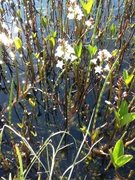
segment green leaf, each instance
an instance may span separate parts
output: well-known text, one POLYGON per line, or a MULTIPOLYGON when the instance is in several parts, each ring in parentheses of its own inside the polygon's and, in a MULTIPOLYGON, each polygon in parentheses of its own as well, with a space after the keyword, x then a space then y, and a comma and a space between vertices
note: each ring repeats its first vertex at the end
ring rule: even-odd
POLYGON ((131 155, 123 155, 119 157, 115 162, 115 163, 117 167, 118 168, 123 166, 130 161, 132 161, 130 160, 134 157, 131 155))
POLYGON ((53 48, 55 45, 55 41, 54 37, 50 37, 49 40, 53 48))
POLYGON ((131 112, 133 113, 130 113, 133 119, 135 120, 135 112, 131 112))
POLYGON ((124 102, 123 100, 121 104, 118 112, 119 112, 120 117, 122 117, 126 114, 128 113, 128 105, 126 101, 124 99, 124 102))
POLYGON ((128 86, 131 82, 134 76, 132 73, 131 76, 130 74, 126 80, 125 78, 125 84, 128 86))
POLYGON ((93 4, 94 4, 94 0, 88 0, 86 4, 83 0, 80 0, 80 2, 83 8, 87 15, 91 12, 93 4))
POLYGON ((18 37, 17 36, 14 40, 15 46, 17 50, 20 50, 22 47, 22 40, 18 37))
POLYGON ((133 36, 133 42, 135 46, 135 36, 133 36))
POLYGON ((118 112, 117 112, 115 108, 114 107, 114 112, 116 120, 116 127, 119 128, 120 126, 120 116, 118 112))
POLYGON ((35 38, 36 38, 37 34, 33 32, 32 33, 32 37, 35 38))
POLYGON ((21 13, 20 10, 17 10, 16 12, 19 19, 21 17, 21 13))
POLYGON ((57 33, 58 32, 54 31, 52 32, 51 33, 52 37, 55 38, 57 34, 57 33))
POLYGON ((41 25, 45 28, 46 28, 48 21, 47 23, 47 18, 43 16, 41 18, 41 25))
POLYGON ((22 123, 17 123, 18 127, 20 127, 22 129, 24 126, 24 124, 22 123))
POLYGON ((124 155, 124 147, 122 139, 119 139, 116 143, 113 150, 112 155, 115 162, 116 162, 116 161, 120 156, 124 155))
POLYGON ((123 71, 123 76, 124 80, 128 78, 128 71, 126 70, 123 71))
POLYGON ((30 105, 34 108, 36 105, 36 100, 31 98, 28 99, 30 105))
POLYGON ((127 70, 124 70, 123 73, 123 78, 126 85, 128 88, 128 86, 131 82, 134 76, 133 74, 129 75, 127 70))
POLYGON ((23 167, 23 163, 21 153, 17 144, 15 144, 16 155, 18 159, 19 167, 18 166, 19 174, 18 176, 19 180, 24 180, 24 174, 23 167))
POLYGON ((88 50, 91 58, 94 58, 92 57, 96 54, 97 50, 97 46, 88 45, 88 50))
POLYGON ((116 25, 114 24, 113 23, 110 27, 110 31, 111 37, 115 37, 114 36, 116 32, 116 25))
POLYGON ((75 45, 74 49, 75 51, 76 56, 79 58, 81 57, 82 51, 82 42, 80 42, 79 45, 75 45))
POLYGON ((135 113, 129 113, 125 114, 122 118, 121 116, 120 123, 121 127, 128 124, 133 121, 135 120, 135 113))

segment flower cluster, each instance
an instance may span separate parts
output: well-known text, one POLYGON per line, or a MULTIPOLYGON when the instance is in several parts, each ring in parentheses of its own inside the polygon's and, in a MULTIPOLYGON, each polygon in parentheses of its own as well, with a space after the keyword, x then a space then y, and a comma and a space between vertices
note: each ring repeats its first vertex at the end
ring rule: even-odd
POLYGON ((92 59, 91 62, 92 63, 95 65, 95 73, 101 74, 103 71, 108 72, 110 69, 109 62, 108 62, 111 57, 112 59, 112 56, 110 52, 105 49, 101 50, 98 52, 98 54, 97 58, 92 59), (103 67, 104 65, 104 69, 103 67))
MULTIPOLYGON (((65 39, 59 39, 58 42, 59 44, 57 48, 56 49, 55 57, 57 57, 61 59, 66 61, 70 60, 71 62, 75 60, 76 59, 78 58, 75 56, 75 52, 74 50, 68 42, 68 41, 63 40, 65 39)), ((58 62, 57 67, 58 67, 62 68, 63 64, 63 61, 58 60, 58 62)))
POLYGON ((77 0, 70 0, 68 7, 68 13, 67 17, 70 19, 74 19, 81 20, 84 15, 83 15, 82 11, 76 1, 77 0))

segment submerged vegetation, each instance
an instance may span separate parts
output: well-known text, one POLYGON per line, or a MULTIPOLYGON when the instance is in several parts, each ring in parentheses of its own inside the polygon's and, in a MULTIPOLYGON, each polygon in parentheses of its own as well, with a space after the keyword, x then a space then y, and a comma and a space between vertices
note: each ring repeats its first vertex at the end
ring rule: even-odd
POLYGON ((34 179, 101 179, 135 179, 135 161, 134 157, 135 153, 135 84, 135 7, 134 0, 23 0, 0 0, 0 175, 1 179, 17 180, 34 179))

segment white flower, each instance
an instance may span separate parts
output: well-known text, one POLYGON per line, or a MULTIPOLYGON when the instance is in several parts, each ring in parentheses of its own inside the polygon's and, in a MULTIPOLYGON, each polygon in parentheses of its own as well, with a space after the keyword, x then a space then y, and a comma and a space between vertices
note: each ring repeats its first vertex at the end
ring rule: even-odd
POLYGON ((82 19, 83 15, 83 13, 79 13, 81 14, 77 14, 77 20, 81 21, 80 20, 82 19))
POLYGON ((3 21, 1 25, 2 27, 3 28, 7 30, 9 29, 6 23, 4 22, 3 21))
POLYGON ((85 25, 89 28, 91 28, 89 29, 93 28, 94 23, 94 19, 91 17, 89 20, 85 21, 85 25))
POLYGON ((109 51, 108 51, 105 49, 101 50, 98 52, 98 58, 101 62, 103 60, 108 61, 112 56, 109 51))
POLYGON ((95 69, 95 73, 101 74, 102 72, 103 71, 101 66, 96 66, 95 69))
POLYGON ((76 0, 70 0, 70 3, 76 3, 76 0))
POLYGON ((109 101, 105 100, 105 102, 107 105, 111 105, 113 104, 109 101))
POLYGON ((4 64, 3 63, 2 59, 1 61, 0 59, 0 65, 4 64))
POLYGON ((58 60, 56 67, 60 68, 61 70, 63 66, 63 64, 64 66, 63 61, 58 60))
POLYGON ((76 19, 80 21, 84 15, 83 14, 81 8, 80 10, 79 4, 78 6, 75 0, 70 0, 68 9, 68 13, 67 17, 70 19, 76 19))
POLYGON ((73 13, 68 13, 68 16, 67 14, 68 19, 75 19, 75 14, 73 13))
POLYGON ((10 50, 8 53, 11 59, 14 60, 15 58, 15 53, 14 55, 13 51, 10 50))
POLYGON ((59 39, 58 42, 59 44, 57 48, 56 49, 55 57, 61 58, 62 59, 61 62, 59 59, 57 64, 56 67, 62 68, 63 66, 63 62, 62 60, 63 60, 67 61, 70 60, 72 63, 76 58, 77 60, 76 54, 75 56, 75 52, 73 48, 74 47, 70 47, 72 46, 67 42, 69 41, 65 41, 64 39, 59 39))
POLYGON ((77 57, 75 55, 71 54, 71 59, 69 60, 73 61, 77 59, 77 57))
POLYGON ((9 38, 6 34, 2 32, 0 35, 0 42, 4 44, 6 46, 8 46, 12 45, 13 41, 13 40, 9 38))
POLYGON ((91 63, 95 65, 97 64, 97 59, 95 58, 93 59, 91 59, 91 63))
POLYGON ((70 44, 68 44, 68 41, 63 40, 65 39, 60 39, 58 40, 59 44, 59 45, 56 49, 56 51, 55 56, 63 59, 64 60, 68 61, 68 60, 73 61, 78 58, 75 56, 75 52, 73 48, 72 48, 70 44))
POLYGON ((64 53, 62 46, 58 46, 56 50, 55 56, 57 57, 61 57, 65 54, 64 53))
POLYGON ((105 71, 110 71, 110 69, 109 64, 106 64, 104 70, 105 71))

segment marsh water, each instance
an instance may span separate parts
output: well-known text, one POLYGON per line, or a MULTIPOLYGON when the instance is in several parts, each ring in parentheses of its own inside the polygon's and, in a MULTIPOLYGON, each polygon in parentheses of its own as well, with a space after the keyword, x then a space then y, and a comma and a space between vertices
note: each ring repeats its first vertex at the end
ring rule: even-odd
MULTIPOLYGON (((72 163, 77 153, 77 149, 80 145, 84 136, 83 131, 79 131, 83 124, 87 125, 97 101, 98 94, 96 94, 95 87, 99 88, 98 84, 99 78, 92 79, 91 86, 87 88, 87 93, 84 100, 81 96, 81 92, 83 95, 83 70, 79 72, 79 80, 76 80, 81 84, 76 87, 72 72, 69 73, 65 86, 65 76, 59 80, 59 76, 60 70, 54 66, 53 62, 54 54, 53 56, 54 51, 49 43, 51 42, 49 38, 54 36, 57 39, 63 36, 67 38, 71 42, 75 39, 74 35, 72 36, 75 24, 70 21, 69 22, 68 36, 61 32, 59 26, 63 23, 63 33, 65 29, 64 25, 66 20, 66 1, 37 0, 29 1, 22 0, 2 1, 0 3, 1 15, 0 20, 6 24, 5 33, 7 29, 11 32, 10 38, 21 37, 23 44, 22 50, 15 51, 14 47, 12 51, 16 53, 14 61, 8 54, 10 47, 3 50, 5 54, 3 56, 4 64, 0 65, 0 119, 1 117, 0 127, 2 128, 4 124, 8 124, 24 137, 25 137, 35 152, 38 152, 40 147, 43 145, 45 140, 51 135, 59 131, 63 131, 66 129, 70 134, 65 137, 63 141, 63 147, 66 143, 68 147, 58 153, 55 164, 55 170, 52 179, 59 179, 61 175, 72 163), (11 96, 13 96, 12 101, 15 103, 10 114, 8 110, 11 96), (68 90, 67 97, 71 95, 74 99, 70 99, 65 98, 65 90, 68 90), (70 110, 68 112, 66 105, 71 104, 70 110), (77 91, 81 90, 79 95, 75 96, 77 91), (60 4, 63 11, 59 12, 59 8, 60 4), (46 28, 46 22, 49 22, 49 26, 46 28), (20 28, 16 32, 16 26, 20 28), (55 32, 57 32, 57 38, 55 36, 55 32), (12 95, 11 93, 12 89, 14 89, 12 95), (27 6, 23 5, 27 2, 27 6), (9 119, 12 121, 10 125, 9 119), (62 20, 59 21, 60 16, 62 20), (45 44, 49 41, 48 45, 45 44), (75 108, 77 105, 78 109, 75 108)), ((98 35, 100 40, 95 40, 99 49, 107 48, 110 52, 122 45, 116 43, 116 37, 110 37, 106 36, 102 38, 102 30, 109 17, 116 26, 119 26, 120 18, 123 13, 125 4, 125 0, 112 0, 110 1, 104 0, 101 8, 102 14, 100 21, 100 27, 98 35)), ((109 158, 97 158, 95 161, 93 156, 93 164, 91 165, 88 159, 77 166, 72 179, 105 179, 107 180, 115 178, 115 172, 112 166, 106 173, 104 170, 107 166, 109 162, 109 158)), ((0 165, 0 174, 1 178, 8 179, 10 172, 15 180, 16 169, 14 153, 14 147, 12 151, 11 138, 7 129, 4 134, 2 150, 4 151, 4 157, 6 157, 7 161, 2 160, 4 163, 0 165)), ((121 75, 124 68, 129 69, 133 65, 134 67, 134 56, 132 52, 134 47, 129 45, 127 53, 124 54, 123 63, 119 70, 121 75)), ((42 167, 36 162, 34 166, 29 173, 27 179, 37 179, 41 173, 41 179, 47 179, 46 173, 42 167)), ((48 148, 41 154, 40 158, 44 166, 49 167, 47 159, 51 159, 51 149, 48 148)), ((22 150, 26 154, 23 158, 25 166, 30 163, 32 154, 26 149, 22 142, 21 146, 22 150)), ((54 144, 54 147, 57 147, 62 137, 62 133, 50 138, 50 142, 54 144)), ((130 169, 135 169, 134 163, 131 163, 130 167, 122 168, 119 170, 123 176, 128 176, 130 169)), ((102 126, 104 121, 103 117, 106 109, 102 106, 98 116, 99 120, 98 126, 102 126)), ((91 31, 85 39, 85 48, 89 44, 91 36, 91 31)), ((120 43, 124 42, 129 36, 131 32, 127 31, 120 43)), ((22 141, 18 136, 14 136, 13 139, 18 144, 22 141)), ((81 158, 86 154, 87 148, 84 148, 80 157, 81 158)), ((87 60, 88 53, 84 53, 83 58, 87 60)), ((103 98, 104 101, 108 96, 108 92, 107 91, 103 98)), ((133 16, 131 21, 132 25, 135 19, 133 16)), ((97 6, 94 7, 96 12, 98 5, 98 0, 97 2, 97 6)), ((84 65, 88 66, 85 60, 84 65)))

